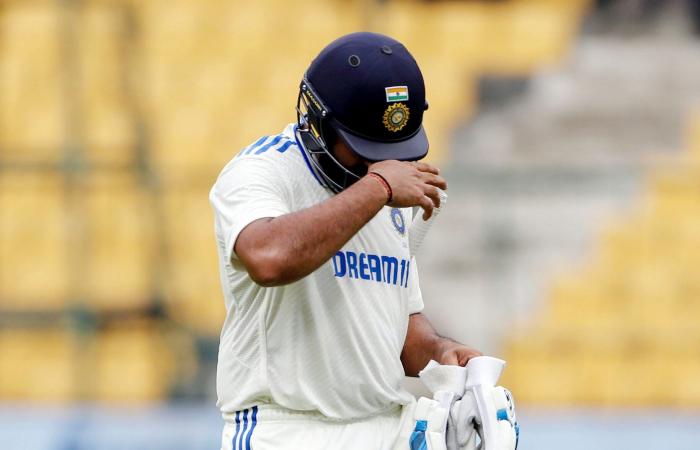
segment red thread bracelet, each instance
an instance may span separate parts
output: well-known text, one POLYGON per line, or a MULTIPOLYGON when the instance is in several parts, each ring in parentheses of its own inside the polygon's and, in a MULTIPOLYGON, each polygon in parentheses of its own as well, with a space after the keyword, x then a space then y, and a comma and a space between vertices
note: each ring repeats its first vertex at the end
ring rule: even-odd
POLYGON ((377 180, 383 185, 387 192, 387 204, 391 202, 393 198, 393 192, 391 187, 387 181, 381 174, 374 172, 368 172, 368 175, 372 176, 373 178, 377 180))

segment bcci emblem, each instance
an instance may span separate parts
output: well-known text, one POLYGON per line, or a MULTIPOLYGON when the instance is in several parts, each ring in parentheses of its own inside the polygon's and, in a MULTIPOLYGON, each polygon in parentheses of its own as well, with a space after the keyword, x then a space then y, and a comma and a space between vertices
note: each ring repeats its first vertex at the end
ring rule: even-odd
POLYGON ((399 102, 391 104, 388 106, 383 116, 383 124, 389 131, 396 132, 400 131, 406 124, 410 116, 409 108, 404 104, 399 102))
POLYGON ((405 225, 405 221, 401 210, 397 208, 393 208, 391 211, 391 219, 394 226, 399 233, 403 236, 406 230, 405 225))

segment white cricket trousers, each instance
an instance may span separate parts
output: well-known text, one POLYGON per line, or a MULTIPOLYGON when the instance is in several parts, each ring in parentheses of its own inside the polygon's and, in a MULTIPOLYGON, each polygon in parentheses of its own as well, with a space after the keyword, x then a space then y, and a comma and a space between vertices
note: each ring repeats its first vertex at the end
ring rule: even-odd
POLYGON ((225 424, 222 435, 222 450, 391 450, 398 436, 402 415, 402 407, 398 406, 384 413, 364 419, 349 421, 339 421, 330 419, 316 412, 293 411, 274 405, 265 404, 231 414, 224 414, 225 424))

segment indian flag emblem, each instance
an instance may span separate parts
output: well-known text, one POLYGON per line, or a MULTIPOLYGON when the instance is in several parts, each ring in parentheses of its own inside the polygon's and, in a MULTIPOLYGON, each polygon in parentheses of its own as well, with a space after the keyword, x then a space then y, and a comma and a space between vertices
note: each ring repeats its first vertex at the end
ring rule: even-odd
POLYGON ((409 98, 408 90, 407 86, 394 86, 385 88, 386 96, 386 102, 407 101, 409 98))

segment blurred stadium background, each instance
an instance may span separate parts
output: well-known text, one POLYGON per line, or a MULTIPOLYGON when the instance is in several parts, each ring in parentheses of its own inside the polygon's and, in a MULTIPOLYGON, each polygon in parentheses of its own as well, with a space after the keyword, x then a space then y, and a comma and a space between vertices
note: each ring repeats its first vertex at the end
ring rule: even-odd
MULTIPOLYGON (((403 40, 423 68, 431 107, 426 116, 432 160, 446 169, 451 196, 420 257, 426 312, 443 332, 509 361, 503 381, 517 395, 523 432, 522 450, 700 448, 700 41, 700 1, 506 0, 496 1, 312 0, 0 0, 0 449, 218 449, 221 422, 215 406, 214 373, 223 309, 208 192, 219 170, 240 147, 295 120, 294 108, 300 76, 315 54, 334 37, 356 30, 376 30, 403 40)), ((413 391, 421 391, 414 379, 406 381, 413 391)))

